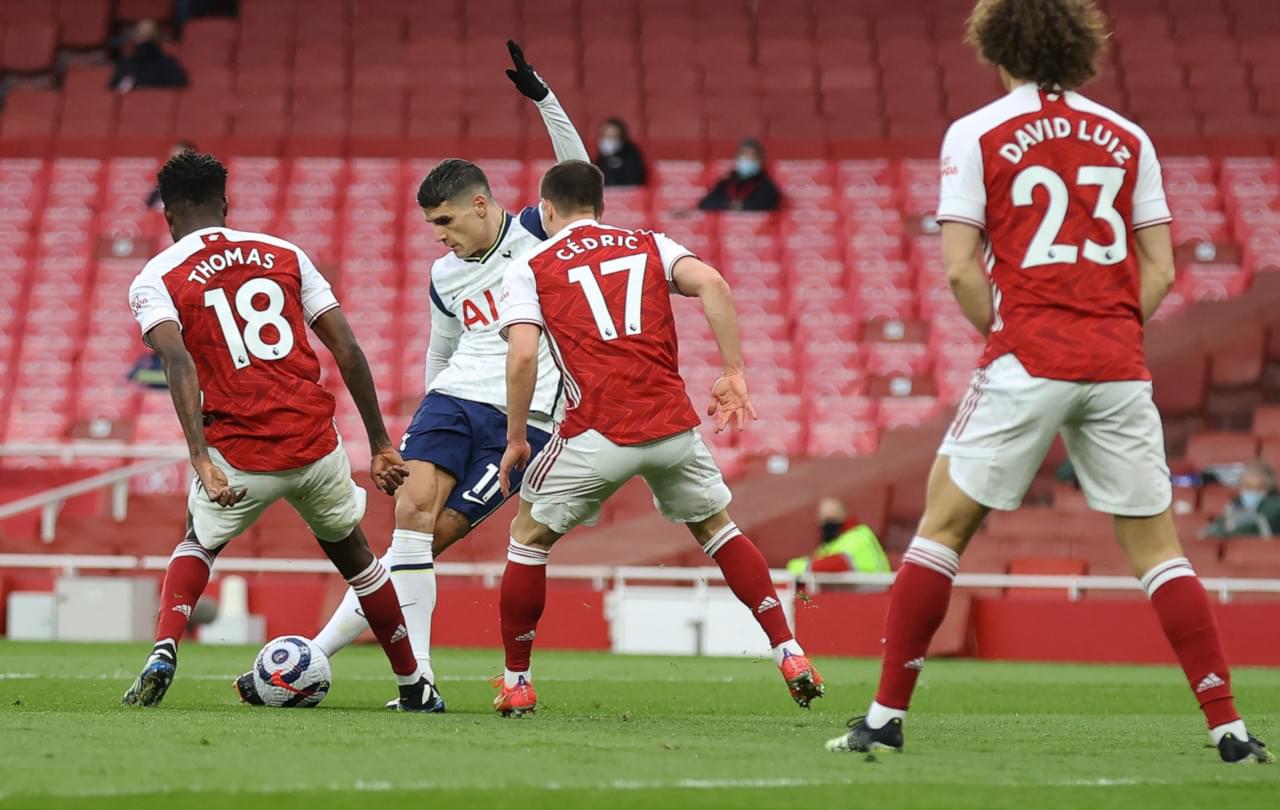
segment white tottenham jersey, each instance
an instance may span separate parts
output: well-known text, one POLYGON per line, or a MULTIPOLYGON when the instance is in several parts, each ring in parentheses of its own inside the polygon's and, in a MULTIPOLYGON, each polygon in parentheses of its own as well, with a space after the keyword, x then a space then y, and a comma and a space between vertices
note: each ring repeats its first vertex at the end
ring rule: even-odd
MULTIPOLYGON (((498 302, 507 268, 517 259, 539 245, 545 238, 537 207, 526 208, 518 217, 505 213, 501 234, 492 248, 480 257, 464 259, 450 254, 435 261, 431 269, 432 340, 457 344, 445 366, 432 375, 432 363, 428 363, 426 390, 497 407, 506 412, 506 363, 507 345, 500 333, 498 302)), ((544 337, 539 345, 539 371, 529 419, 530 425, 551 432, 560 395, 561 380, 544 337)))

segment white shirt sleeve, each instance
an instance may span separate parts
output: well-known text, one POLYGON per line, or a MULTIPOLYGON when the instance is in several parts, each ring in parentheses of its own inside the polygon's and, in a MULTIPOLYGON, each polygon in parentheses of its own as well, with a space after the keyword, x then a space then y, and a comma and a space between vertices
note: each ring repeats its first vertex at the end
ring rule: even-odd
POLYGON ((542 101, 535 102, 552 142, 553 148, 557 161, 578 160, 590 162, 590 156, 576 128, 560 103, 554 92, 550 92, 542 101))
POLYGON ((500 333, 505 340, 510 326, 517 323, 531 323, 545 328, 543 317, 538 296, 536 282, 528 261, 522 259, 512 263, 505 271, 502 292, 498 303, 500 319, 500 333))
POLYGON ((447 366, 459 343, 462 327, 457 318, 438 311, 433 311, 430 321, 431 328, 426 357, 426 382, 428 386, 447 366))
POLYGON ((330 284, 319 271, 307 255, 299 249, 297 253, 301 277, 301 296, 305 320, 311 325, 323 313, 339 305, 330 284))
POLYGON ((664 271, 665 277, 669 284, 674 284, 673 275, 674 266, 681 258, 697 256, 694 252, 668 237, 664 233, 654 232, 652 235, 657 246, 664 271))
POLYGON ((1163 187, 1162 172, 1154 147, 1146 133, 1140 130, 1138 134, 1140 140, 1137 173, 1133 194, 1132 217, 1134 230, 1171 222, 1172 218, 1163 187))
POLYGON ((950 126, 944 138, 940 161, 940 196, 936 219, 940 221, 954 221, 985 229, 986 194, 981 147, 977 132, 962 119, 950 126))
POLYGON ((172 321, 182 328, 179 314, 161 277, 144 269, 131 283, 129 291, 129 303, 144 338, 149 331, 163 321, 172 321))

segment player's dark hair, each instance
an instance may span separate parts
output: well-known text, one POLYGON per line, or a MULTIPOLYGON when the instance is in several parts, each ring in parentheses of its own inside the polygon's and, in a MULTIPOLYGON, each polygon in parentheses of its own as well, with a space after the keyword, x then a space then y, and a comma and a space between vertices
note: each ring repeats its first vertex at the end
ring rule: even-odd
POLYGON ((986 61, 1002 67, 1015 78, 1032 82, 1041 87, 1078 88, 1094 77, 1108 35, 1106 18, 1091 0, 978 0, 968 20, 966 42, 975 47, 986 61))
POLYGON ((450 158, 441 162, 429 172, 420 185, 417 194, 418 205, 423 208, 433 208, 450 201, 455 201, 464 196, 469 196, 483 192, 487 197, 491 197, 491 191, 486 175, 477 165, 462 159, 450 158))
POLYGON ((211 154, 185 150, 167 160, 157 174, 157 181, 161 199, 166 209, 178 206, 201 207, 222 203, 226 195, 227 170, 224 165, 211 154))
POLYGON ((604 210, 604 179, 601 170, 592 163, 579 160, 567 160, 552 166, 543 176, 540 187, 540 196, 550 202, 558 212, 565 213, 590 209, 598 217, 604 210))

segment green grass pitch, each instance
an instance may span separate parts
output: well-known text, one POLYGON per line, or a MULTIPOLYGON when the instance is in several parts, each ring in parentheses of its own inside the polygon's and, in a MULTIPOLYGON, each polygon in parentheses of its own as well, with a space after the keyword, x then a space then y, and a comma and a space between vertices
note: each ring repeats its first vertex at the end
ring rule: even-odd
MULTIPOLYGON (((237 704, 228 680, 249 665, 253 649, 185 645, 176 683, 160 709, 123 708, 117 703, 146 654, 146 645, 0 643, 0 809, 13 808, 413 808, 661 808, 780 807, 995 808, 1233 808, 1280 808, 1280 766, 1222 765, 1208 743, 1202 721, 1180 673, 1173 668, 1013 664, 934 660, 927 665, 907 728, 907 752, 877 757, 826 753, 822 747, 871 696, 878 664, 867 660, 820 660, 829 694, 808 713, 793 706, 771 661, 539 653, 534 663, 542 706, 533 718, 506 721, 492 713, 487 678, 502 665, 498 651, 440 650, 435 661, 450 713, 440 716, 397 715, 379 708, 394 691, 379 649, 351 649, 334 659, 334 687, 322 707, 314 710, 251 709, 237 704)), ((1255 734, 1280 745, 1280 670, 1246 669, 1235 674, 1235 692, 1255 734)))

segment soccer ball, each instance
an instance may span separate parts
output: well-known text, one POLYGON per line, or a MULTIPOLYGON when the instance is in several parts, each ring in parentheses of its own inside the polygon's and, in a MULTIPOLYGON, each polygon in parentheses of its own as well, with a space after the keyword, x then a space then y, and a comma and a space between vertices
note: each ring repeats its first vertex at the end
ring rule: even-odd
POLYGON ((310 708, 319 704, 328 692, 331 681, 331 667, 326 655, 309 639, 298 636, 281 636, 268 642, 257 655, 253 669, 254 686, 266 706, 282 708, 310 708))

